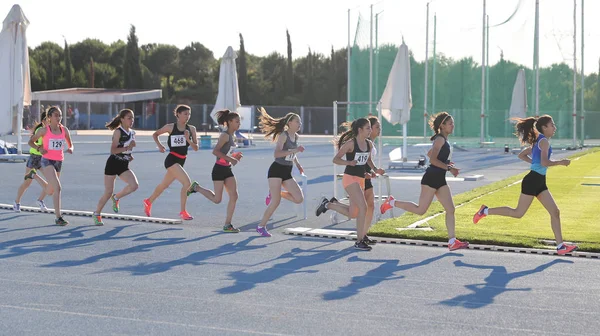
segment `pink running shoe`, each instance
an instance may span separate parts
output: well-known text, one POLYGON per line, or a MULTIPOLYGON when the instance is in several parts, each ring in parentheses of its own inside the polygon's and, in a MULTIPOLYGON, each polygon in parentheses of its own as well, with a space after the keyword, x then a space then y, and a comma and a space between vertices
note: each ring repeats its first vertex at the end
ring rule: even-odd
POLYGON ((467 242, 462 242, 457 239, 455 239, 454 243, 450 244, 448 244, 448 247, 450 251, 467 248, 469 245, 469 243, 467 242))
POLYGON ((272 236, 265 227, 258 226, 256 230, 261 236, 266 237, 270 237, 272 236))
POLYGON ((144 211, 146 215, 146 216, 151 217, 152 202, 151 204, 149 200, 150 199, 144 199, 143 202, 144 207, 144 211))

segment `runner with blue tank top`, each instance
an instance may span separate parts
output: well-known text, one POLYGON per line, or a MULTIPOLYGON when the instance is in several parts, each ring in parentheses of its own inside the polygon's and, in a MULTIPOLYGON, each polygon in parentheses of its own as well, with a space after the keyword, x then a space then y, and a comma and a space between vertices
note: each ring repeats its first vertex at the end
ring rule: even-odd
POLYGON ((103 225, 101 213, 108 200, 111 199, 113 212, 118 213, 120 210, 120 200, 138 189, 139 184, 136 176, 133 171, 129 169, 129 163, 133 160, 132 151, 136 145, 135 140, 135 131, 132 129, 134 121, 134 112, 130 109, 122 109, 115 118, 104 126, 113 131, 112 140, 110 150, 110 154, 106 162, 104 172, 104 182, 105 190, 98 203, 95 211, 93 215, 94 224, 98 226, 103 225), (117 175, 118 177, 127 184, 119 193, 113 194, 117 175))
POLYGON ((451 191, 446 181, 446 173, 449 172, 456 177, 460 171, 451 161, 452 148, 447 140, 449 135, 453 133, 454 127, 454 121, 451 115, 446 112, 440 112, 430 118, 429 123, 430 128, 434 131, 434 135, 430 138, 433 143, 432 147, 428 154, 430 160, 430 164, 423 176, 421 182, 421 191, 418 204, 411 202, 396 200, 391 196, 381 205, 380 210, 382 214, 393 207, 397 207, 409 212, 419 215, 423 215, 429 208, 435 195, 445 211, 445 220, 449 238, 448 243, 449 250, 454 250, 467 248, 469 243, 456 239, 455 228, 455 206, 453 200, 451 191))
POLYGON ((232 225, 232 219, 238 198, 237 181, 232 171, 232 167, 237 165, 243 156, 241 152, 235 152, 237 147, 234 134, 241 127, 241 119, 238 113, 227 110, 221 110, 216 113, 217 123, 225 129, 220 135, 216 145, 213 149, 212 154, 216 156, 216 161, 212 170, 212 178, 214 185, 214 192, 201 186, 198 182, 194 181, 189 189, 188 194, 198 192, 217 205, 222 201, 223 189, 227 191, 229 198, 225 223, 223 227, 223 231, 229 233, 237 233, 241 231, 232 225))
POLYGON ((546 173, 548 167, 560 165, 569 166, 571 160, 565 159, 557 161, 551 160, 552 148, 548 140, 556 133, 556 126, 551 116, 545 116, 516 119, 516 133, 522 144, 531 146, 521 152, 518 157, 522 160, 531 164, 529 173, 523 178, 521 186, 521 194, 516 208, 504 207, 490 208, 483 204, 473 217, 473 223, 477 224, 480 220, 489 215, 496 215, 517 218, 522 218, 529 208, 535 197, 539 200, 551 216, 551 227, 556 239, 558 255, 564 255, 570 253, 577 249, 577 245, 565 244, 562 236, 560 212, 546 184, 546 173))
POLYGON ((188 147, 191 146, 193 150, 197 151, 199 149, 197 139, 196 127, 188 124, 191 114, 191 108, 186 105, 178 105, 173 112, 177 120, 175 123, 168 123, 152 134, 154 140, 157 145, 160 152, 164 153, 166 150, 158 138, 162 134, 168 133, 167 144, 169 148, 169 153, 165 159, 164 166, 167 171, 163 181, 157 186, 152 194, 149 198, 143 200, 144 209, 146 216, 151 216, 152 204, 173 181, 177 180, 182 184, 182 188, 180 192, 180 218, 184 220, 191 220, 194 218, 186 211, 186 206, 188 194, 192 182, 183 167, 185 163, 188 152, 188 147))
POLYGON ((299 115, 291 112, 280 118, 273 118, 262 108, 260 108, 259 125, 261 132, 265 134, 265 138, 271 137, 272 141, 276 141, 274 152, 274 161, 269 168, 267 174, 269 189, 269 193, 265 201, 267 208, 266 208, 261 221, 256 230, 262 237, 270 237, 271 235, 267 229, 267 223, 279 205, 282 197, 296 204, 301 204, 304 200, 304 196, 298 184, 291 175, 294 163, 302 175, 304 171, 297 157, 297 153, 304 152, 304 147, 298 144, 298 133, 301 129, 302 123, 299 115))
MULTIPOLYGON (((20 206, 21 199, 24 193, 29 187, 34 179, 39 183, 42 188, 39 198, 37 200, 38 205, 43 212, 48 210, 44 202, 46 194, 47 182, 37 173, 41 168, 41 163, 42 155, 35 147, 30 148, 29 157, 26 163, 26 173, 24 177, 24 180, 18 190, 17 196, 13 205, 13 209, 16 213, 21 211, 20 206)), ((47 126, 46 115, 46 111, 43 111, 40 116, 41 122, 33 129, 33 134, 35 134, 47 126)), ((34 145, 41 146, 43 142, 43 138, 39 138, 34 145)))

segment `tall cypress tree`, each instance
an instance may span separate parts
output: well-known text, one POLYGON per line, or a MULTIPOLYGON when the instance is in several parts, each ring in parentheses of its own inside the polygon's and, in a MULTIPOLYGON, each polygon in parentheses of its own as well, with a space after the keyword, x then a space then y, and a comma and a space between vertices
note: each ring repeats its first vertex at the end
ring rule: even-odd
POLYGON ((294 85, 293 62, 292 57, 292 45, 290 35, 288 30, 286 28, 287 46, 287 64, 286 75, 287 95, 291 96, 295 94, 294 85))
POLYGON ((65 86, 69 88, 73 85, 72 76, 72 71, 73 71, 70 53, 70 49, 67 43, 66 38, 65 41, 64 53, 65 73, 65 86))
POLYGON ((245 48, 244 44, 244 40, 242 34, 239 34, 240 40, 240 48, 238 56, 238 76, 240 99, 243 104, 248 104, 248 89, 247 68, 247 64, 245 48))
POLYGON ((135 26, 131 25, 130 31, 127 42, 125 53, 123 69, 124 79, 124 88, 129 89, 143 89, 143 81, 140 62, 140 52, 138 46, 138 39, 135 32, 135 26))

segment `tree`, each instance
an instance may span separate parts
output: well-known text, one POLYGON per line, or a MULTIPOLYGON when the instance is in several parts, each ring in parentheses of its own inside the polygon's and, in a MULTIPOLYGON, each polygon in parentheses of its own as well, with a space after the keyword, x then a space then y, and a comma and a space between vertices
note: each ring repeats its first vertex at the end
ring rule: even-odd
POLYGON ((72 44, 70 47, 70 56, 74 69, 82 69, 88 66, 90 58, 93 57, 96 62, 103 63, 109 63, 109 59, 111 54, 109 46, 100 40, 88 38, 80 42, 72 44))
POLYGON ((240 99, 242 102, 247 103, 248 99, 248 75, 246 54, 243 37, 241 33, 239 34, 240 42, 240 48, 238 56, 238 61, 237 65, 238 69, 238 76, 240 99))
POLYGON ((294 85, 293 61, 292 58, 292 45, 290 35, 288 30, 286 28, 287 46, 287 58, 286 81, 286 91, 287 95, 292 96, 295 94, 294 85))
POLYGON ((162 81, 162 78, 165 78, 165 99, 168 101, 172 93, 172 86, 174 78, 173 76, 176 72, 178 68, 177 61, 179 50, 176 46, 170 45, 160 44, 148 49, 148 51, 143 63, 147 67, 150 72, 156 76, 162 81))
POLYGON ((124 82, 124 88, 131 89, 143 89, 143 81, 140 60, 140 51, 138 47, 138 39, 135 32, 135 26, 131 25, 130 31, 125 52, 125 56, 123 68, 124 82))
POLYGON ((73 83, 73 77, 72 79, 73 70, 70 53, 69 47, 65 38, 64 56, 65 76, 65 83, 64 83, 66 87, 72 87, 73 83))
POLYGON ((196 100, 206 102, 214 101, 216 93, 215 90, 215 67, 216 61, 212 52, 199 42, 192 42, 190 45, 178 52, 178 67, 174 82, 176 82, 180 79, 189 79, 193 80, 180 82, 189 84, 193 83, 193 87, 181 88, 186 90, 186 97, 192 96, 196 100))

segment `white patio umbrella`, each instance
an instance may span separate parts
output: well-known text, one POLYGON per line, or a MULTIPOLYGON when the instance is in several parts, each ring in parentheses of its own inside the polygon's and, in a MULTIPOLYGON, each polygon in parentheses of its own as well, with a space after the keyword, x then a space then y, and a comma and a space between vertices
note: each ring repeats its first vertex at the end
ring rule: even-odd
POLYGON ((402 154, 404 160, 406 158, 407 148, 407 124, 410 119, 410 110, 412 106, 410 63, 408 48, 403 40, 403 42, 399 49, 389 75, 385 89, 380 100, 379 117, 383 117, 389 122, 394 125, 399 123, 403 125, 403 147, 402 154))
POLYGON ((524 69, 520 69, 517 74, 516 80, 513 89, 512 98, 509 113, 511 119, 511 123, 516 123, 511 118, 525 118, 528 106, 527 105, 527 90, 525 73, 524 69))
POLYGON ((235 60, 237 56, 235 52, 231 46, 229 46, 226 51, 221 61, 220 67, 218 96, 214 107, 210 115, 216 123, 216 114, 219 110, 228 109, 235 112, 241 106, 240 102, 237 73, 235 60))
POLYGON ((0 130, 0 134, 10 133, 12 131, 17 134, 17 144, 18 154, 22 153, 21 135, 23 114, 23 106, 31 106, 31 90, 28 49, 27 45, 26 32, 29 22, 19 5, 14 5, 3 22, 2 30, 0 34, 0 130), (13 117, 16 116, 17 124, 13 127, 13 117))

